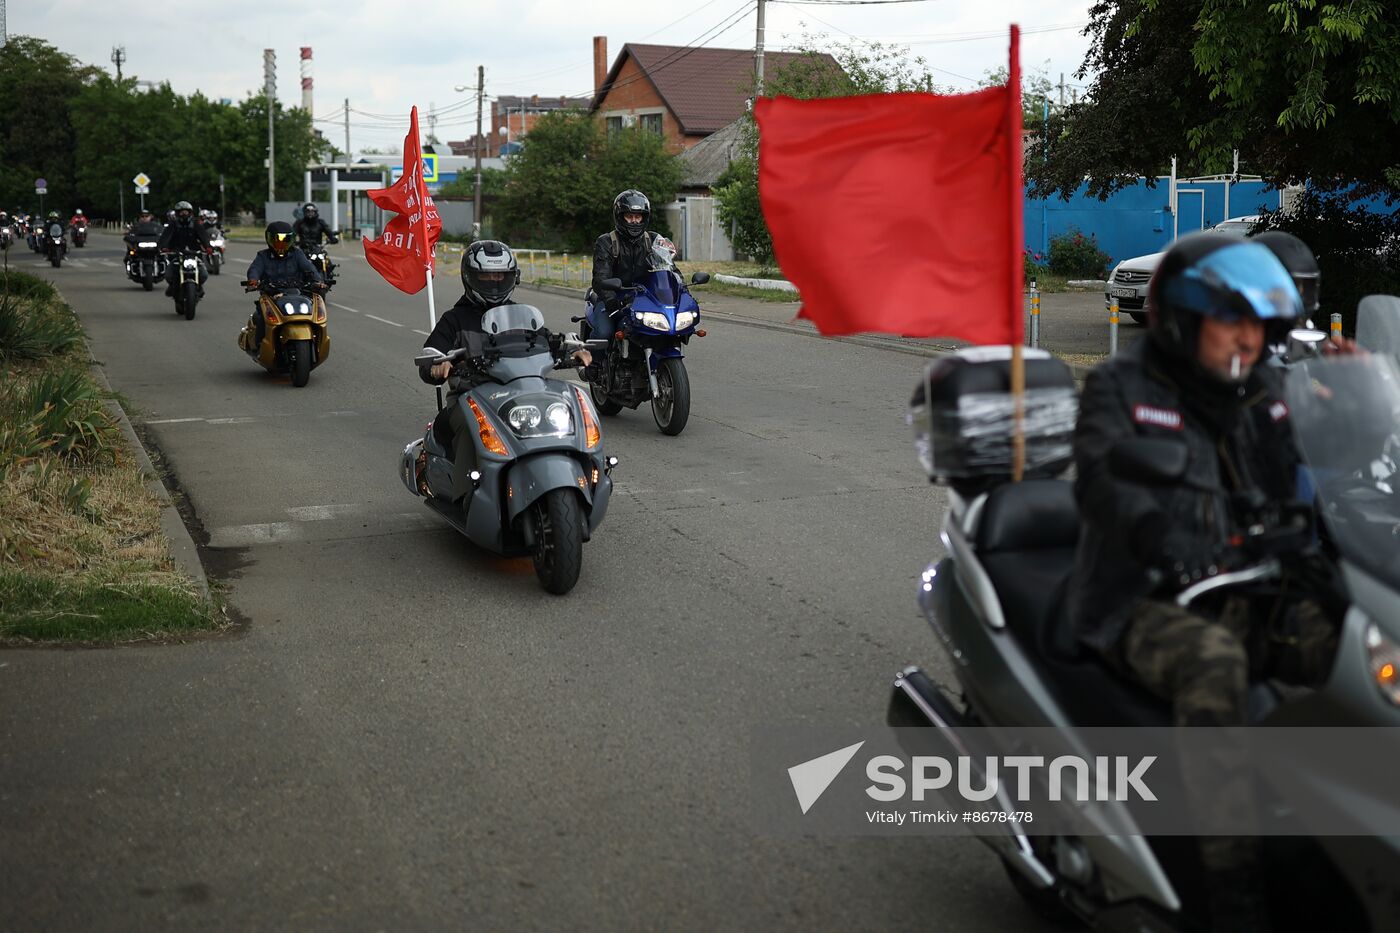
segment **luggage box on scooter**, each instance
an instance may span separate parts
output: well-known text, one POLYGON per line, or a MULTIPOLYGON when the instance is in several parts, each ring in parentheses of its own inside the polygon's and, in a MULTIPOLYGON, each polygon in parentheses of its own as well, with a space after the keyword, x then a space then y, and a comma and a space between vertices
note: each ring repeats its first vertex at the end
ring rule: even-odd
MULTIPOLYGON (((909 414, 920 459, 933 482, 951 486, 961 494, 974 495, 1012 479, 1015 402, 1011 392, 1011 347, 1004 346, 967 348, 930 362, 915 392, 909 414)), ((1070 464, 1078 401, 1072 373, 1064 363, 1041 350, 1025 348, 1023 354, 1025 373, 1023 432, 1025 439, 1025 478, 1048 478, 1058 475, 1070 464)))

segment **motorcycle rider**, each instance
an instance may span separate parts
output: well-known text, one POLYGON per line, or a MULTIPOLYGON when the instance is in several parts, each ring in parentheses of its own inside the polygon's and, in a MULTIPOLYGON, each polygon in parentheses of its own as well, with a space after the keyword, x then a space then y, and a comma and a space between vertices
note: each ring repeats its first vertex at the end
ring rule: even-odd
MULTIPOLYGON (((1165 256, 1150 285, 1148 338, 1095 369, 1086 380, 1075 437, 1076 493, 1084 523, 1075 565, 1070 611, 1079 637, 1121 674, 1171 703, 1177 726, 1243 726, 1247 721, 1246 699, 1251 672, 1310 686, 1324 681, 1335 653, 1338 620, 1316 599, 1297 596, 1266 600, 1232 597, 1205 607, 1180 608, 1171 597, 1186 585, 1213 574, 1228 560, 1227 541, 1250 520, 1246 510, 1294 500, 1300 458, 1290 438, 1279 370, 1260 364, 1269 346, 1280 343, 1304 311, 1301 297, 1286 269, 1265 245, 1204 232, 1180 239, 1165 256), (1122 440, 1139 437, 1171 438, 1185 444, 1190 454, 1188 473, 1177 486, 1140 486, 1109 471, 1110 451, 1122 440)), ((1259 871, 1258 836, 1200 836, 1199 850, 1206 873, 1211 929, 1234 932, 1269 929, 1259 871)), ((1254 802, 1242 750, 1238 760, 1208 764, 1182 756, 1188 787, 1214 786, 1191 800, 1214 825, 1253 826, 1254 802)))
MULTIPOLYGON (((467 344, 470 333, 482 334, 482 315, 492 308, 510 303, 511 296, 520 279, 520 270, 514 253, 505 243, 493 240, 478 240, 469 245, 463 255, 460 271, 464 294, 438 321, 424 344, 445 354, 467 344)), ((434 431, 438 440, 449 453, 454 463, 453 501, 459 500, 469 492, 469 475, 475 463, 475 450, 458 398, 470 385, 465 375, 452 376, 453 363, 443 362, 428 366, 420 366, 420 376, 425 383, 437 386, 452 378, 444 407, 434 419, 434 431)), ((585 367, 592 361, 588 350, 577 350, 572 355, 585 367)))
POLYGON ((12 222, 8 213, 0 209, 0 244, 5 249, 9 248, 13 234, 12 222))
MULTIPOLYGON (((158 248, 162 254, 175 254, 187 249, 195 249, 202 257, 207 245, 207 241, 202 229, 194 223, 194 209, 188 201, 179 201, 173 209, 174 219, 161 233, 158 248)), ((177 262, 169 262, 166 272, 167 288, 165 293, 167 297, 173 297, 179 274, 179 268, 177 262)), ((203 288, 202 283, 199 287, 199 296, 203 297, 203 288)))
MULTIPOLYGON (((338 236, 324 220, 320 218, 318 209, 314 203, 308 202, 302 207, 301 216, 293 225, 298 244, 304 251, 309 246, 320 246, 323 236, 328 244, 338 244, 338 236)), ((334 284, 334 270, 336 266, 327 256, 327 284, 334 284)))
MULTIPOLYGON (((246 278, 249 286, 277 286, 291 288, 320 290, 325 286, 320 273, 301 250, 293 244, 294 234, 291 225, 283 221, 274 221, 264 229, 267 248, 258 252, 247 270, 246 278)), ((259 305, 256 300, 254 311, 240 336, 240 346, 245 346, 245 335, 251 333, 254 339, 251 346, 255 348, 260 345, 265 334, 265 324, 259 305)))
POLYGON ((87 225, 87 219, 82 209, 78 208, 71 217, 68 223, 69 228, 87 225))
POLYGON ((651 249, 655 240, 660 235, 646 230, 651 213, 650 202, 642 192, 635 189, 627 189, 617 195, 613 203, 614 229, 602 235, 595 241, 592 279, 593 301, 588 317, 589 335, 613 340, 615 330, 608 314, 621 306, 618 292, 603 285, 602 280, 610 278, 620 279, 623 286, 634 286, 648 274, 651 249))

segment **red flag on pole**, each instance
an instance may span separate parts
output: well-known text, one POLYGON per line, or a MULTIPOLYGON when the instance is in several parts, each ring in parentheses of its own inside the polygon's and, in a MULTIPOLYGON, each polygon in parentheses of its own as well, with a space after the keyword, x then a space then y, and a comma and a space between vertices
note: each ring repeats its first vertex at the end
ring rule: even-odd
POLYGON ((368 195, 377 205, 398 215, 388 222, 383 233, 378 239, 366 238, 363 242, 366 257, 372 267, 388 282, 406 293, 413 294, 421 290, 431 274, 434 263, 433 249, 441 233, 441 221, 423 179, 423 163, 416 107, 412 107, 410 128, 403 147, 403 176, 389 188, 369 190, 368 195))
POLYGON ((909 93, 807 100, 761 99, 754 110, 760 131, 760 197, 779 265, 802 294, 801 312, 825 335, 876 332, 922 337, 945 336, 982 344, 1020 344, 1023 327, 1021 115, 1017 27, 1012 27, 1009 85, 961 95, 909 93))

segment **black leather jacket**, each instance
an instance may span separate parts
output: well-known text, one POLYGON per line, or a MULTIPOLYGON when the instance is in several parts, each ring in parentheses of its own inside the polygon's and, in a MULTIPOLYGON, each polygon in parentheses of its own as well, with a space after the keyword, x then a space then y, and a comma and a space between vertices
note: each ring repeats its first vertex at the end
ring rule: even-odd
POLYGON ((297 220, 293 226, 293 230, 298 242, 320 244, 323 236, 330 242, 335 242, 336 238, 330 226, 318 216, 314 221, 304 218, 297 220))
POLYGON ((1121 635, 1134 605, 1153 590, 1148 568, 1166 563, 1168 555, 1189 554, 1205 558, 1217 553, 1239 529, 1231 494, 1254 488, 1276 504, 1295 499, 1299 457, 1290 435, 1279 372, 1263 365, 1255 367, 1241 393, 1211 386, 1189 392, 1182 385, 1199 387, 1208 380, 1198 374, 1187 374, 1147 338, 1094 370, 1086 380, 1074 442, 1076 471, 1075 491, 1083 521, 1070 597, 1070 610, 1079 639, 1101 651, 1109 651, 1121 635), (1108 455, 1118 440, 1134 437, 1171 437, 1185 442, 1191 457, 1182 483, 1167 487, 1138 484, 1112 474, 1108 455))
POLYGON ((593 290, 600 297, 606 299, 615 297, 615 292, 602 286, 601 281, 607 278, 619 278, 624 286, 637 284, 648 272, 649 255, 652 243, 657 234, 649 231, 634 240, 614 232, 599 237, 595 242, 592 281, 593 290))
POLYGON ((277 257, 269 247, 259 251, 248 268, 246 278, 268 284, 302 287, 311 283, 320 283, 322 279, 320 273, 300 249, 293 247, 282 257, 277 257))
POLYGON ((161 251, 179 252, 187 248, 202 251, 207 243, 206 234, 199 226, 192 221, 184 224, 177 221, 166 226, 159 239, 159 247, 161 251))

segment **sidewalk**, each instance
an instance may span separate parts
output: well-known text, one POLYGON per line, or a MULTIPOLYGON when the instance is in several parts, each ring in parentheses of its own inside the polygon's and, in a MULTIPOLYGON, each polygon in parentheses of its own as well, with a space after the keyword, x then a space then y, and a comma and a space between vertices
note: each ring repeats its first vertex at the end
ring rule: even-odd
MULTIPOLYGON (((1067 292, 1042 295, 1041 309, 1040 346, 1062 358, 1074 368, 1077 378, 1108 355, 1109 344, 1108 317, 1101 294, 1090 292, 1067 292)), ((801 302, 776 302, 722 295, 708 295, 702 287, 694 291, 704 316, 736 323, 804 334, 820 339, 834 339, 924 356, 937 356, 967 344, 957 340, 907 338, 870 334, 831 338, 823 338, 808 321, 795 318, 801 302)), ((1119 350, 1126 349, 1145 332, 1145 328, 1133 323, 1126 313, 1120 313, 1119 350)), ((522 282, 521 287, 581 298, 585 290, 560 286, 522 282)), ((1029 334, 1029 296, 1025 301, 1029 334)))

